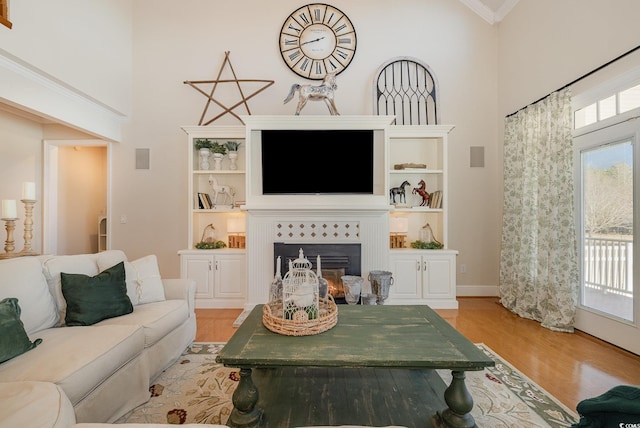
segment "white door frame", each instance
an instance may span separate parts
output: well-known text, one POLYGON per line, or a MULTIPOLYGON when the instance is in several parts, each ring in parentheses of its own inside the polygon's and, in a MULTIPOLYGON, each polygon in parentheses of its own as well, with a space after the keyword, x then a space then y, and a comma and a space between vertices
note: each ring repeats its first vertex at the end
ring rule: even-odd
MULTIPOLYGON (((633 260, 634 272, 633 276, 634 294, 634 323, 627 321, 578 305, 576 312, 575 328, 634 353, 640 355, 640 289, 638 285, 640 276, 640 249, 635 246, 633 253, 633 260)), ((576 153, 576 224, 580 225, 581 186, 580 155, 581 150, 612 142, 628 139, 634 139, 634 151, 634 243, 640 242, 640 215, 640 183, 638 179, 640 168, 640 118, 631 120, 588 133, 574 138, 576 153)), ((582 227, 578 226, 579 244, 581 241, 582 227)), ((578 253, 582 258, 582 252, 580 248, 578 253)), ((582 273, 580 282, 582 287, 582 273)))
POLYGON ((107 197, 106 204, 107 227, 106 246, 107 250, 111 248, 111 193, 112 171, 112 146, 110 142, 103 140, 95 139, 88 139, 84 140, 43 140, 43 202, 42 207, 43 231, 42 240, 43 254, 57 255, 58 233, 58 157, 59 147, 65 146, 92 147, 106 147, 107 153, 106 165, 107 173, 106 193, 107 197))

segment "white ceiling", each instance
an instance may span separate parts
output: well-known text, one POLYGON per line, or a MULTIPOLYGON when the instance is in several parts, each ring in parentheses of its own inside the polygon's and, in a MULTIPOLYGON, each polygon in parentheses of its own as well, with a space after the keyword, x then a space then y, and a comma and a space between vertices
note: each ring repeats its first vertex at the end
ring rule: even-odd
POLYGON ((520 0, 459 0, 466 5, 488 22, 493 25, 494 24, 501 21, 511 10, 518 2, 520 0))

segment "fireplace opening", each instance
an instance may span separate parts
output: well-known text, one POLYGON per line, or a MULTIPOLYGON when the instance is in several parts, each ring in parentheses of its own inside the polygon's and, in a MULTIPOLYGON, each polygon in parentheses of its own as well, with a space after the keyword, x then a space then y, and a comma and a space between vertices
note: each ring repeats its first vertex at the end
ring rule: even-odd
POLYGON ((361 244, 357 243, 341 244, 302 244, 274 243, 274 270, 279 255, 281 258, 281 270, 283 278, 289 268, 289 261, 293 261, 299 257, 299 249, 303 250, 305 258, 307 258, 312 265, 312 270, 317 271, 317 257, 320 256, 322 276, 329 282, 329 290, 337 304, 347 304, 344 295, 344 288, 342 284, 341 277, 345 275, 350 275, 361 276, 361 244))

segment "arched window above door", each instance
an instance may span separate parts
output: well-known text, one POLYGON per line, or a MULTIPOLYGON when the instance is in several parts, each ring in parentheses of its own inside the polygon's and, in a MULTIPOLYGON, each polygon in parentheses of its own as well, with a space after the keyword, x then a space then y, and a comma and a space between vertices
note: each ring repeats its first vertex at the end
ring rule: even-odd
POLYGON ((428 65, 418 59, 407 57, 396 57, 382 64, 376 72, 373 85, 374 101, 374 114, 381 115, 396 115, 396 125, 423 125, 439 123, 439 114, 437 102, 438 84, 434 74, 428 65))

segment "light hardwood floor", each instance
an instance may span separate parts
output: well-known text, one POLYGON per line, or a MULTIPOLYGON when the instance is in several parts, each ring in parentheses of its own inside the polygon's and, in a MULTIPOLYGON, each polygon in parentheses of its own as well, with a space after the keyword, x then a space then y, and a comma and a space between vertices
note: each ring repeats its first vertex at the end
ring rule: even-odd
MULTIPOLYGON (((584 399, 596 396, 619 384, 640 385, 640 356, 625 351, 581 332, 572 334, 555 332, 542 327, 537 322, 520 318, 500 305, 497 298, 459 298, 459 310, 436 310, 440 315, 471 341, 475 343, 484 343, 564 404, 574 411, 578 402, 584 399)), ((196 309, 197 327, 196 341, 225 342, 232 336, 236 329, 231 325, 242 311, 238 309, 196 309)))

